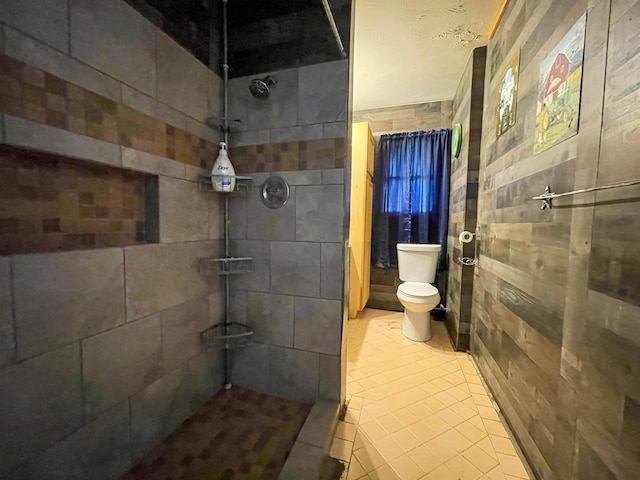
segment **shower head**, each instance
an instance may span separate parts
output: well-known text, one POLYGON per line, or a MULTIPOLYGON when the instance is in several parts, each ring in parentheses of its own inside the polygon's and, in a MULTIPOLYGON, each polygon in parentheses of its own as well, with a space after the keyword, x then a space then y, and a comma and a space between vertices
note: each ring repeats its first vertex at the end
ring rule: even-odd
POLYGON ((251 95, 257 99, 265 100, 269 97, 270 93, 270 87, 273 87, 277 85, 276 79, 270 76, 267 76, 261 79, 256 78, 251 81, 249 88, 251 95))

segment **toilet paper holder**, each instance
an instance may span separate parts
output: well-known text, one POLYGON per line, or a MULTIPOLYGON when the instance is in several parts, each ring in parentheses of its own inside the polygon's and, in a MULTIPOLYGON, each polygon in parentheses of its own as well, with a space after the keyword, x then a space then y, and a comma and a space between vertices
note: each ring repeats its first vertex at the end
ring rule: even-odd
POLYGON ((476 241, 474 247, 474 259, 466 256, 462 257, 458 257, 458 261, 465 266, 474 266, 478 263, 477 256, 477 232, 464 231, 460 233, 458 239, 460 244, 471 243, 475 237, 476 241))

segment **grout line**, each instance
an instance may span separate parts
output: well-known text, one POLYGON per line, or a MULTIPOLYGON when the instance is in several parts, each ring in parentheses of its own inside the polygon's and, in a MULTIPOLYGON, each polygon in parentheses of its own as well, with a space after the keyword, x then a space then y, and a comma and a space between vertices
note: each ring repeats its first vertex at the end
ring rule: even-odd
POLYGON ((129 438, 129 468, 133 467, 133 438, 132 409, 131 400, 131 396, 127 397, 128 411, 128 422, 129 430, 128 428, 129 438))
POLYGON ((81 400, 81 404, 82 412, 81 410, 82 422, 83 426, 87 424, 86 407, 86 396, 84 380, 84 373, 83 350, 83 338, 77 341, 79 347, 80 373, 81 400))
POLYGON ((71 56, 71 44, 72 36, 71 31, 72 33, 71 20, 71 0, 67 0, 66 4, 67 14, 67 29, 68 27, 67 38, 68 44, 67 48, 67 52, 66 52, 68 56, 71 56))
POLYGON ((124 324, 128 324, 129 320, 128 304, 127 299, 127 287, 126 264, 126 247, 122 247, 122 251, 123 273, 123 286, 124 318, 124 324))
POLYGON ((17 324, 16 308, 15 289, 15 266, 14 262, 16 257, 11 256, 13 257, 9 257, 9 281, 11 309, 11 317, 12 323, 14 348, 13 357, 13 362, 17 364, 19 356, 18 353, 17 324))

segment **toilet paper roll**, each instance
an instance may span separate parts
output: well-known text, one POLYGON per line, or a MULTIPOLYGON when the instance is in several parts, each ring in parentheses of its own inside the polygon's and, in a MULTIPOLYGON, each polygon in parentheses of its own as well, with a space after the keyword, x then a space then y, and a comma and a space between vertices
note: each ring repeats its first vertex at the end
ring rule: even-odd
POLYGON ((474 234, 468 231, 464 231, 460 233, 459 238, 459 242, 462 243, 470 243, 473 239, 474 234))

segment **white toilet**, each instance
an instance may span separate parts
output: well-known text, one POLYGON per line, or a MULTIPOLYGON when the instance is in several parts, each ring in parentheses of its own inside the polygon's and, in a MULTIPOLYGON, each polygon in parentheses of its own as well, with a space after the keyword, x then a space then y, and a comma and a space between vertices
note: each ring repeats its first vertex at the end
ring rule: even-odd
POLYGON ((430 321, 430 311, 438 305, 441 298, 437 289, 429 283, 434 282, 441 245, 435 244, 404 244, 398 243, 397 248, 399 279, 404 282, 399 285, 397 292, 397 296, 404 309, 403 334, 410 340, 422 342, 430 340, 431 336, 430 321))

